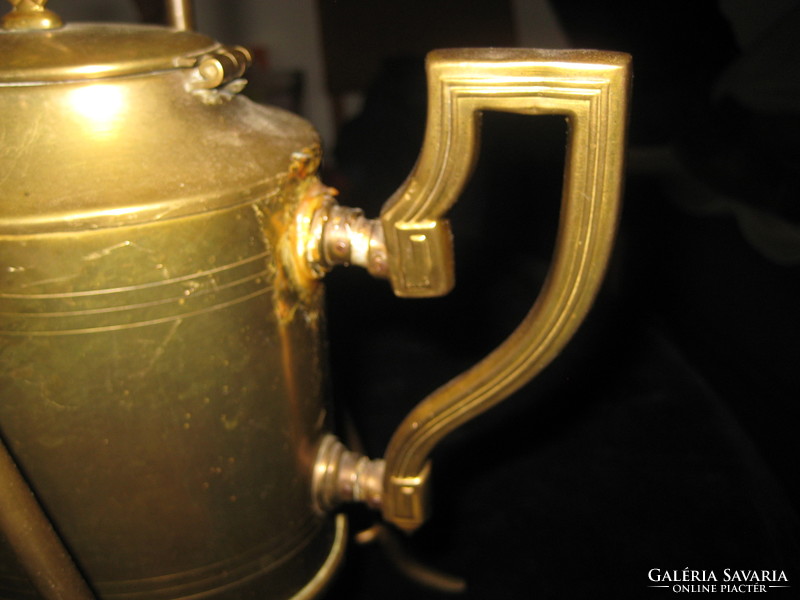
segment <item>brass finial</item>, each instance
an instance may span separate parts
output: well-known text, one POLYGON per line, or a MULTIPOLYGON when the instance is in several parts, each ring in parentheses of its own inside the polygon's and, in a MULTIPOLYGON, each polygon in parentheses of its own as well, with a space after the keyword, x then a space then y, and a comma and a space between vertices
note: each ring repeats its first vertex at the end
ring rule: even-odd
POLYGON ((3 17, 2 24, 3 28, 7 30, 41 30, 54 29, 62 26, 62 20, 58 15, 45 7, 47 0, 8 0, 13 6, 13 10, 3 17))

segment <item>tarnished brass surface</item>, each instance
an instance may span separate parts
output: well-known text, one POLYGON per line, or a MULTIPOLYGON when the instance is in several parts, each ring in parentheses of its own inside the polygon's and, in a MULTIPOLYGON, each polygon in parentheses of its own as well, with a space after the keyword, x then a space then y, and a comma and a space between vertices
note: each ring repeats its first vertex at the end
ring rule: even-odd
MULTIPOLYGON (((305 600, 321 593, 344 552, 345 519, 324 514, 337 501, 364 500, 401 528, 414 529, 424 520, 430 450, 449 431, 508 396, 541 370, 569 340, 591 304, 608 262, 618 212, 630 57, 612 52, 509 50, 450 50, 429 56, 429 123, 419 163, 376 221, 332 202, 335 192, 318 181, 319 140, 308 122, 280 110, 257 106, 239 95, 249 54, 192 32, 190 4, 184 0, 170 2, 174 29, 139 26, 59 25, 39 2, 21 0, 0 30, 0 111, 5 114, 0 149, 0 436, 94 592, 102 599, 259 598, 305 600), (325 374, 321 275, 334 264, 354 262, 389 280, 398 295, 414 297, 443 294, 453 285, 450 231, 444 215, 465 183, 478 147, 476 120, 482 110, 564 115, 571 124, 561 223, 552 269, 538 300, 516 332, 488 358, 423 401, 397 429, 383 462, 348 452, 331 434, 324 400, 325 374)), ((16 555, 0 544, 0 598, 36 597, 23 572, 38 568, 16 544, 16 555)), ((41 536, 56 556, 63 550, 41 536)))
MULTIPOLYGON (((279 110, 259 107, 229 91, 215 103, 194 91, 199 59, 221 47, 196 34, 149 27, 68 26, 55 32, 35 33, 41 49, 22 32, 0 32, 0 52, 13 58, 0 69, 0 109, 5 116, 0 151, 3 179, 0 201, 0 433, 95 592, 102 598, 272 598, 309 597, 330 577, 343 547, 342 524, 313 510, 310 488, 315 450, 327 428, 323 396, 324 365, 321 335, 321 289, 316 282, 297 282, 283 258, 292 254, 289 236, 298 202, 315 180, 312 172, 293 171, 293 154, 318 144, 316 133, 304 120, 279 110), (90 69, 74 60, 84 50, 90 69)), ((34 591, 4 546, 0 548, 0 597, 34 598, 34 591)))

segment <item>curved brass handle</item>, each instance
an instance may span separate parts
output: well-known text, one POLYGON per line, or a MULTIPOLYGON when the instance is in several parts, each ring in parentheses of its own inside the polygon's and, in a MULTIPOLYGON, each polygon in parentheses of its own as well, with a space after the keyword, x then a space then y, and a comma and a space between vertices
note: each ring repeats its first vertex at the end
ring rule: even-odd
POLYGON ((442 217, 460 193, 470 173, 478 141, 478 117, 483 109, 529 114, 564 114, 569 121, 569 137, 560 223, 553 261, 542 291, 525 319, 507 340, 483 360, 424 399, 401 424, 389 443, 385 459, 383 517, 408 531, 423 523, 429 452, 447 433, 512 394, 540 371, 561 351, 589 310, 604 275, 614 238, 620 197, 631 60, 627 53, 509 49, 463 49, 432 52, 427 59, 429 95, 428 124, 419 161, 407 181, 385 204, 381 216, 392 285, 397 295, 419 297, 445 294, 453 286, 453 261, 449 227, 442 217))

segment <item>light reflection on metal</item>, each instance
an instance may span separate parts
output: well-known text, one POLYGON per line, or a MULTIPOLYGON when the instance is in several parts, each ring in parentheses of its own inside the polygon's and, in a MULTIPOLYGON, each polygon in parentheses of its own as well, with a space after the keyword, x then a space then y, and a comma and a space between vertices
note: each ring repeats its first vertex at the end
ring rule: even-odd
POLYGON ((82 119, 86 134, 108 137, 113 134, 119 116, 124 107, 126 102, 123 89, 117 86, 100 83, 96 83, 71 90, 68 101, 74 113, 82 119))

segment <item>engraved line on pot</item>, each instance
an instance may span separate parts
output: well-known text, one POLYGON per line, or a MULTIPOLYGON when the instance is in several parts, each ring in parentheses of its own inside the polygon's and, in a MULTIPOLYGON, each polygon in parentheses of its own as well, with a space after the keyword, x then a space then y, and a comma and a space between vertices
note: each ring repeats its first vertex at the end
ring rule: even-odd
MULTIPOLYGON (((197 278, 217 273, 269 257, 270 252, 264 252, 229 264, 198 272, 169 279, 127 286, 97 290, 88 290, 69 292, 34 294, 0 293, 0 298, 11 298, 28 299, 67 298, 81 296, 89 296, 120 293, 167 285, 197 278)), ((34 282, 20 287, 29 287, 42 282, 34 282)))
POLYGON ((47 336, 68 335, 120 330, 171 322, 175 320, 184 319, 211 312, 232 306, 266 294, 270 292, 270 288, 263 288, 251 294, 199 310, 161 318, 126 324, 57 331, 12 331, 0 330, 0 335, 19 336, 47 336))
POLYGON ((155 598, 163 598, 166 594, 186 600, 190 599, 194 600, 217 594, 230 587, 237 586, 275 569, 298 554, 318 532, 322 524, 321 520, 310 516, 306 521, 298 526, 296 534, 256 546, 238 556, 184 572, 143 579, 108 582, 99 582, 95 585, 105 598, 120 600, 146 598, 151 595, 155 598), (217 587, 196 593, 193 588, 206 587, 215 580, 221 584, 217 587))
POLYGON ((20 235, 69 233, 74 231, 112 229, 136 224, 160 222, 177 218, 235 209, 252 204, 256 198, 260 202, 269 201, 278 195, 286 174, 281 174, 265 180, 247 189, 211 197, 189 197, 170 202, 141 206, 128 206, 75 214, 71 213, 36 215, 23 218, 13 217, 0 217, 0 237, 20 235))
POLYGON ((102 308, 71 311, 45 312, 38 313, 22 312, 10 312, 0 311, 0 316, 39 318, 55 318, 69 316, 78 316, 119 312, 162 305, 186 300, 189 296, 195 298, 232 288, 268 276, 269 270, 263 270, 250 276, 220 285, 213 281, 210 287, 195 292, 187 289, 180 295, 148 302, 102 308))

